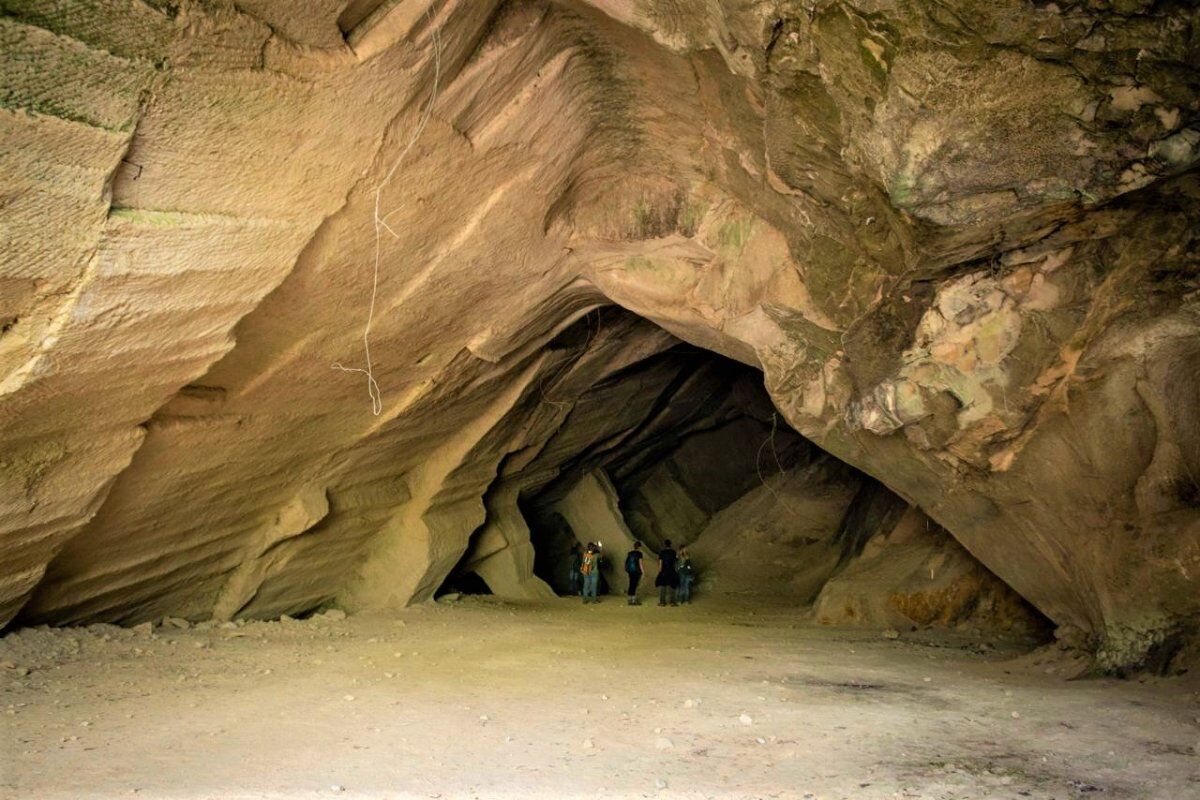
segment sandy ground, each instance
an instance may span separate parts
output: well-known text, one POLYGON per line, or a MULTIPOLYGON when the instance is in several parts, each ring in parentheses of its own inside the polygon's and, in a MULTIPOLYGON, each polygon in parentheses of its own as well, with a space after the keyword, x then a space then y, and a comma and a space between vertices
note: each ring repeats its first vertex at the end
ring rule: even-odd
POLYGON ((886 640, 877 634, 807 627, 790 610, 698 604, 688 608, 627 607, 617 598, 589 608, 567 599, 547 606, 508 606, 487 598, 467 598, 382 617, 253 623, 237 628, 125 630, 104 626, 62 631, 27 630, 0 639, 0 796, 36 800, 99 798, 765 798, 1200 798, 1200 703, 1181 681, 1060 681, 1008 660, 1014 653, 1003 646, 983 654, 960 638, 886 640))

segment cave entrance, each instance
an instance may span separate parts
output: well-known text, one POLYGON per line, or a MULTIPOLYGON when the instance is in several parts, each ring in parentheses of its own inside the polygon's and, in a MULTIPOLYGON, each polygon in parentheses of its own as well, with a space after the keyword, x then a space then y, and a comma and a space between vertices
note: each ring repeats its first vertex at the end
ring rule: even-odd
POLYGON ((971 630, 991 628, 1043 636, 1049 626, 1037 612, 964 550, 944 529, 875 480, 829 454, 789 427, 773 405, 758 370, 675 339, 650 323, 618 308, 607 308, 579 320, 547 346, 553 357, 521 413, 553 425, 538 445, 509 456, 484 499, 489 515, 439 592, 490 590, 504 597, 544 597, 577 594, 570 577, 572 545, 599 541, 604 549, 600 594, 625 594, 624 557, 635 541, 644 543, 646 574, 638 594, 654 594, 655 553, 669 541, 675 549, 687 548, 696 569, 695 599, 763 598, 808 610, 818 622, 887 628, 952 627, 971 630))
MULTIPOLYGON (((550 482, 521 493, 519 504, 528 525, 535 553, 534 572, 560 595, 571 594, 569 572, 571 544, 597 542, 604 547, 600 593, 625 593, 624 557, 635 541, 642 541, 649 575, 654 554, 670 540, 674 548, 692 548, 719 512, 776 475, 812 458, 816 453, 803 438, 778 421, 756 370, 680 343, 597 384, 581 399, 580 412, 559 432, 565 441, 584 439, 586 430, 597 438, 569 459, 550 482), (623 412, 608 417, 613 408, 623 412)), ((653 591, 653 580, 644 580, 643 591, 653 591)))

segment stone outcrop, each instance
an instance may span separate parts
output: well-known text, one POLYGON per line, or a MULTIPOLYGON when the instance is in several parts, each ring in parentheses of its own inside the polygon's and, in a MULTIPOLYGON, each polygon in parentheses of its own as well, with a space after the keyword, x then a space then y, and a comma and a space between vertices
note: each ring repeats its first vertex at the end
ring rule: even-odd
POLYGON ((880 532, 868 541, 862 553, 824 583, 813 607, 813 617, 822 624, 859 625, 905 630, 927 627, 938 627, 1009 632, 1025 636, 1037 635, 1043 622, 1029 611, 1023 600, 975 560, 945 532, 914 507, 909 509, 893 529, 880 532))
POLYGON ((864 478, 830 458, 821 458, 805 467, 775 476, 718 513, 691 548, 698 570, 699 591, 726 594, 747 594, 793 598, 798 605, 810 605, 838 569, 841 559, 838 533, 864 478))
MULTIPOLYGON (((775 405, 793 429, 920 508, 981 563, 1114 669, 1160 659, 1193 632, 1200 610, 1200 464, 1197 233, 1200 145, 1196 9, 1182 2, 761 2, 737 0, 406 0, 402 2, 39 2, 0 0, 0 620, 59 623, 295 613, 333 599, 361 608, 426 599, 471 551, 517 586, 532 574, 519 525, 495 521, 538 492, 631 437, 664 438, 684 370, 664 354, 677 338, 760 369, 775 405), (614 419, 581 428, 572 410, 599 391, 614 419), (655 325, 601 312, 616 303, 655 325)), ((720 511, 670 500, 683 527, 710 526, 720 511)))

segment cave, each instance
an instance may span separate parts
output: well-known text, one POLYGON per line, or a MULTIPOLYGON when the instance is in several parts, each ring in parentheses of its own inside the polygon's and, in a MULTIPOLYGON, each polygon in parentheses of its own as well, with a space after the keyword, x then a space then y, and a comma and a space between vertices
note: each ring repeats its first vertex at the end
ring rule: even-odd
POLYGON ((1179 0, 875 2, 856 0, 0 0, 0 795, 17 797, 708 798, 1192 797, 1198 785, 1195 706, 1200 616, 1200 9, 1179 0), (685 551, 695 578, 691 601, 659 607, 659 563, 685 551), (598 543, 598 603, 580 602, 571 548, 598 543), (638 542, 645 574, 632 600, 624 563, 638 542))
MULTIPOLYGON (((916 506, 803 437, 780 418, 757 369, 684 342, 624 310, 609 306, 587 313, 546 345, 560 359, 547 366, 526 400, 541 408, 514 410, 519 417, 552 413, 558 428, 537 447, 502 465, 496 480, 481 492, 487 514, 435 596, 447 593, 542 597, 579 595, 570 578, 571 546, 601 545, 600 595, 624 595, 628 584, 623 557, 638 543, 651 563, 666 545, 686 549, 697 573, 695 591, 726 598, 767 596, 811 612, 820 623, 872 625, 882 629, 985 629, 1042 643, 1051 624, 916 506), (522 571, 513 570, 510 542, 516 538, 533 550, 522 571), (588 358, 633 343, 637 350, 623 357, 588 358)), ((639 585, 639 598, 655 595, 652 579, 639 585)))

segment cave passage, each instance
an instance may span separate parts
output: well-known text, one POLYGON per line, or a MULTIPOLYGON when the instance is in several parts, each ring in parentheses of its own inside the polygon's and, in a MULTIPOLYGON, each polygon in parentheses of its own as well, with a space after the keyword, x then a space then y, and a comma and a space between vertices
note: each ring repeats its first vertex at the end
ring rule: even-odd
POLYGON ((562 354, 533 393, 534 415, 553 403, 569 368, 596 356, 592 370, 579 368, 576 392, 536 454, 492 483, 484 495, 488 514, 435 595, 496 593, 514 599, 531 595, 531 587, 547 587, 557 596, 571 595, 570 552, 573 544, 602 543, 600 594, 626 594, 624 558, 635 542, 643 543, 645 572, 638 594, 655 594, 656 554, 667 543, 687 550, 697 571, 694 600, 740 597, 787 605, 821 623, 912 630, 931 628, 971 630, 1045 640, 1050 623, 957 543, 950 533, 877 481, 821 449, 789 427, 769 399, 759 370, 681 341, 621 308, 607 307, 581 318, 546 346, 562 354), (495 563, 511 556, 516 544, 497 545, 496 530, 518 530, 532 550, 525 578, 517 583, 495 563), (653 346, 610 367, 613 347, 629 347, 630 342, 654 342, 653 346))
POLYGON ((719 514, 758 486, 769 491, 768 480, 791 468, 804 469, 824 455, 778 420, 756 370, 681 343, 659 356, 610 378, 609 385, 596 386, 597 398, 580 407, 580 425, 598 428, 598 422, 587 418, 605 413, 604 393, 621 393, 617 382, 645 380, 648 374, 673 374, 641 428, 620 441, 587 448, 572 459, 553 482, 521 496, 519 505, 529 524, 535 555, 535 573, 561 595, 570 591, 566 568, 571 544, 594 541, 605 545, 601 592, 614 588, 624 591, 623 558, 635 540, 645 545, 648 591, 653 590, 653 556, 669 540, 674 548, 699 548, 701 561, 719 557, 718 544, 700 543, 699 537, 719 514))

